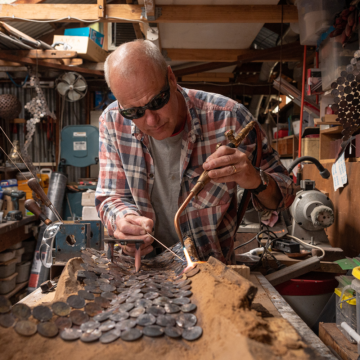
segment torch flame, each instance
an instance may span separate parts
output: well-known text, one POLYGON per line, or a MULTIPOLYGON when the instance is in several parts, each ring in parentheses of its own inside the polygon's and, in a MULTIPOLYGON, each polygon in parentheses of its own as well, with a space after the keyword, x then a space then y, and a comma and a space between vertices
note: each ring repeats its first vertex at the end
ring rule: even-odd
POLYGON ((184 252, 187 262, 187 266, 184 270, 184 271, 191 268, 195 266, 195 263, 191 261, 191 259, 188 252, 186 248, 185 247, 183 248, 184 252))

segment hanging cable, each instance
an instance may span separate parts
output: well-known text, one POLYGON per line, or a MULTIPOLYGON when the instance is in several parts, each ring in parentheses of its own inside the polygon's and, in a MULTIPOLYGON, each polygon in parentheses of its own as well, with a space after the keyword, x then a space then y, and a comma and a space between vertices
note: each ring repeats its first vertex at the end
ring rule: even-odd
POLYGON ((17 84, 9 72, 6 72, 6 73, 8 77, 14 85, 18 88, 22 88, 26 83, 28 79, 29 75, 29 74, 28 72, 23 83, 21 84, 17 84))

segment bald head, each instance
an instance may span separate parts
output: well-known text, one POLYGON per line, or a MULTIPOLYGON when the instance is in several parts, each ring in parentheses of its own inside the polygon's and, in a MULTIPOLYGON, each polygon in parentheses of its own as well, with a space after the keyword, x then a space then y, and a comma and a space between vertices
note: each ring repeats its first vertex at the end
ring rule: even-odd
POLYGON ((167 65, 164 58, 156 45, 154 45, 151 41, 145 40, 135 40, 135 41, 122 44, 110 55, 106 59, 104 66, 105 79, 110 89, 111 87, 111 79, 114 79, 114 73, 117 79, 128 79, 137 75, 141 72, 156 71, 160 75, 166 76, 167 70, 167 65))

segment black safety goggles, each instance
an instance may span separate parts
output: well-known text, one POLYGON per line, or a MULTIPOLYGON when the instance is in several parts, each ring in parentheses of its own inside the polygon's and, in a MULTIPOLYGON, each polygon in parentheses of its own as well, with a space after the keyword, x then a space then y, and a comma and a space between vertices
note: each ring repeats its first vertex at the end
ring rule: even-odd
POLYGON ((152 110, 152 111, 161 109, 163 107, 167 104, 170 98, 170 88, 168 80, 166 86, 161 90, 159 94, 152 98, 145 106, 139 107, 134 107, 126 109, 120 109, 120 105, 118 102, 119 108, 119 112, 123 117, 131 120, 140 118, 144 116, 146 109, 152 110))

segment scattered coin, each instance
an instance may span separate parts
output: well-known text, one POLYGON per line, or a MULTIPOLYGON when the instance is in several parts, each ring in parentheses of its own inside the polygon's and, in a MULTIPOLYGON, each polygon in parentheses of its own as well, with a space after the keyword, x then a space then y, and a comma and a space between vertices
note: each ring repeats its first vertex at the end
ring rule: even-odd
MULTIPOLYGON (((99 288, 101 287, 92 287, 92 288, 88 290, 90 292, 94 294, 101 294, 103 291, 99 288)), ((85 290, 87 290, 86 288, 85 286, 85 290)))
POLYGON ((182 335, 183 330, 180 328, 175 327, 171 326, 172 327, 165 327, 164 331, 166 335, 172 338, 180 338, 182 335))
POLYGON ((188 297, 192 295, 193 294, 192 292, 188 290, 189 291, 179 291, 177 294, 178 296, 183 297, 188 297))
POLYGON ((172 313, 176 313, 180 312, 180 307, 175 304, 165 304, 164 309, 166 312, 167 313, 171 314, 172 313))
POLYGON ((168 297, 160 296, 162 297, 159 297, 154 300, 153 299, 153 304, 155 305, 159 305, 164 306, 166 304, 170 304, 170 300, 171 301, 168 297))
POLYGON ((172 316, 166 315, 159 315, 156 320, 156 324, 165 327, 171 327, 176 325, 176 321, 172 316))
POLYGON ((180 314, 177 319, 176 322, 179 327, 186 328, 192 327, 196 325, 197 321, 197 319, 195 315, 193 314, 180 314))
POLYGON ((89 321, 84 323, 80 325, 80 330, 84 332, 90 332, 100 327, 100 322, 91 320, 89 321))
POLYGON ((142 333, 139 329, 133 328, 131 329, 125 330, 125 331, 121 333, 121 339, 125 341, 134 341, 142 337, 142 333))
POLYGON ((137 307, 135 308, 129 312, 130 317, 134 317, 135 318, 145 313, 145 308, 141 307, 137 307))
POLYGON ((15 330, 18 334, 26 336, 30 336, 34 335, 37 332, 37 328, 36 324, 30 321, 26 320, 20 320, 22 321, 18 321, 15 325, 15 330))
POLYGON ((81 324, 86 322, 89 321, 89 317, 84 311, 78 310, 72 310, 70 313, 70 318, 73 324, 76 325, 81 325, 81 324))
POLYGON ((67 304, 73 308, 78 309, 80 309, 84 307, 85 305, 85 300, 81 297, 77 295, 72 295, 67 298, 67 304))
POLYGON ((101 335, 100 339, 99 339, 101 343, 106 344, 110 343, 116 340, 120 337, 121 333, 121 330, 115 328, 115 329, 112 330, 105 333, 101 335))
POLYGON ((91 279, 96 280, 98 278, 96 274, 94 272, 90 271, 84 271, 83 274, 87 279, 91 279))
POLYGON ((148 300, 152 300, 157 298, 158 296, 159 298, 159 293, 155 292, 149 292, 145 294, 144 298, 148 300))
POLYGON ((70 306, 67 303, 58 301, 52 304, 52 309, 55 315, 57 315, 63 317, 69 315, 71 310, 70 306))
POLYGON ((164 315, 165 313, 165 312, 164 308, 163 308, 159 306, 152 306, 147 309, 146 308, 146 312, 155 316, 164 315))
POLYGON ((119 307, 119 310, 122 311, 123 311, 127 312, 131 310, 136 306, 132 303, 123 303, 125 304, 121 304, 119 307))
POLYGON ((12 313, 16 319, 23 320, 27 320, 30 316, 31 315, 31 311, 30 307, 24 304, 20 303, 15 305, 14 305, 11 310, 12 313))
POLYGON ((102 322, 108 319, 109 319, 109 318, 111 314, 110 312, 104 312, 102 313, 101 313, 93 317, 93 320, 96 321, 102 322))
POLYGON ((78 296, 79 296, 85 300, 94 300, 95 297, 94 294, 91 293, 85 290, 79 290, 78 292, 78 296))
POLYGON ((163 328, 157 325, 148 325, 150 326, 145 326, 143 329, 143 334, 150 337, 158 337, 163 335, 164 333, 164 332, 163 328))
POLYGON ((60 336, 63 340, 70 341, 76 340, 79 339, 82 334, 82 331, 78 329, 66 328, 62 331, 61 330, 60 336))
POLYGON ((131 328, 134 328, 137 324, 136 320, 128 319, 129 320, 124 320, 116 324, 116 328, 118 328, 120 330, 127 330, 131 328))
POLYGON ((192 288, 191 285, 187 285, 182 287, 181 286, 180 291, 192 290, 190 289, 192 288))
POLYGON ((129 318, 129 313, 127 312, 120 312, 118 313, 114 313, 110 315, 110 320, 117 322, 120 322, 129 318))
POLYGON ((94 302, 90 302, 85 305, 84 310, 88 315, 92 317, 102 312, 102 309, 100 305, 94 302))
POLYGON ((39 334, 45 337, 51 338, 56 336, 58 333, 58 328, 56 324, 52 322, 42 322, 37 325, 37 330, 39 334))
POLYGON ((6 313, 10 311, 11 307, 11 302, 4 296, 0 295, 0 314, 6 313))
POLYGON ((114 293, 110 292, 104 292, 101 294, 101 298, 102 297, 108 300, 112 300, 117 298, 117 297, 114 293))
POLYGON ((152 302, 151 300, 141 299, 137 299, 134 304, 135 307, 144 307, 145 309, 151 306, 152 306, 152 302))
POLYGON ((192 341, 196 340, 201 337, 201 336, 203 332, 202 328, 199 326, 195 326, 193 327, 187 328, 183 330, 182 336, 185 340, 192 341))
POLYGON ((33 317, 38 320, 42 322, 49 321, 52 317, 53 316, 52 311, 48 307, 41 305, 39 305, 33 309, 33 317))
POLYGON ((124 285, 127 287, 130 287, 134 285, 136 285, 140 282, 136 280, 129 280, 125 282, 124 281, 124 285))
POLYGON ((100 284, 100 289, 104 292, 108 292, 115 291, 116 289, 116 287, 112 285, 108 284, 102 284, 101 286, 100 284))
POLYGON ((154 315, 150 314, 141 314, 137 319, 137 324, 141 326, 147 326, 155 324, 156 320, 156 317, 154 315))
POLYGON ((182 312, 187 313, 191 312, 192 311, 196 310, 197 306, 195 304, 191 303, 187 304, 185 304, 180 308, 182 312))
MULTIPOLYGON (((130 297, 126 299, 126 303, 135 303, 138 299, 138 298, 134 296, 130 296, 130 297)), ((141 295, 143 295, 142 293, 141 295)))
POLYGON ((7 328, 12 327, 14 324, 16 319, 15 318, 12 313, 5 313, 0 315, 0 326, 7 328))
POLYGON ((181 305, 189 304, 192 301, 189 298, 185 297, 179 297, 181 298, 177 298, 172 300, 172 304, 181 305))
POLYGON ((80 336, 80 340, 87 343, 88 342, 92 342, 97 340, 101 337, 102 333, 99 329, 96 329, 91 332, 88 332, 84 333, 80 336))
POLYGON ((113 329, 115 326, 115 322, 110 320, 108 320, 104 322, 100 325, 99 330, 102 332, 106 332, 113 329))
POLYGON ((57 326, 60 331, 65 329, 66 328, 71 328, 72 324, 72 322, 70 318, 68 317, 58 317, 55 321, 56 326, 57 326))

